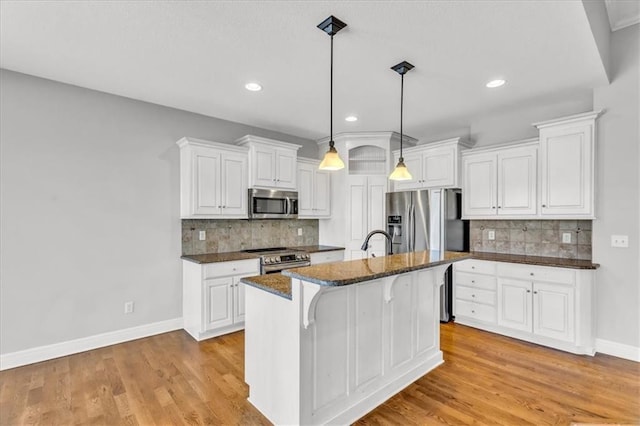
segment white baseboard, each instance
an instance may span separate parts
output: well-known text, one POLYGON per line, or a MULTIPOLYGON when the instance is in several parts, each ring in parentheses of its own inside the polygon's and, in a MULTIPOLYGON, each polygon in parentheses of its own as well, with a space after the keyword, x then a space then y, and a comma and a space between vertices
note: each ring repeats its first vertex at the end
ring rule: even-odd
POLYGON ((595 345, 597 352, 633 361, 640 362, 640 347, 637 347, 616 342, 600 339, 596 339, 595 345))
POLYGON ((48 360, 90 350, 133 340, 180 329, 183 327, 183 318, 174 318, 176 319, 167 320, 120 330, 109 332, 87 337, 24 350, 0 355, 0 371, 25 365, 48 360))

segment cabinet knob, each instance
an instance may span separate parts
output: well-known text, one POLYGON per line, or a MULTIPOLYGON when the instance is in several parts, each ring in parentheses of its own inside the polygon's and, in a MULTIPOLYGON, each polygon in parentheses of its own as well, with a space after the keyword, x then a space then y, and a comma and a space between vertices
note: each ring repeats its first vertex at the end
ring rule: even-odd
POLYGON ((529 293, 532 291, 527 289, 526 292, 529 293))
POLYGON ((473 313, 475 313, 475 310, 470 311, 473 313))
POLYGON ((534 291, 534 294, 538 294, 538 292, 536 291, 534 291))
POLYGON ((497 207, 493 206, 492 205, 492 209, 495 209, 497 207))
POLYGON ((471 269, 475 269, 475 266, 472 266, 471 269))
POLYGON ((471 280, 471 283, 475 283, 475 280, 471 280))
POLYGON ((546 204, 542 204, 542 207, 546 207, 546 204))
POLYGON ((236 271, 236 268, 232 268, 233 271, 236 271))
POLYGON ((475 298, 475 294, 472 294, 472 297, 475 298))
POLYGON ((498 209, 501 209, 501 206, 498 206, 498 209))
POLYGON ((531 271, 530 276, 534 276, 534 273, 532 272, 531 271))

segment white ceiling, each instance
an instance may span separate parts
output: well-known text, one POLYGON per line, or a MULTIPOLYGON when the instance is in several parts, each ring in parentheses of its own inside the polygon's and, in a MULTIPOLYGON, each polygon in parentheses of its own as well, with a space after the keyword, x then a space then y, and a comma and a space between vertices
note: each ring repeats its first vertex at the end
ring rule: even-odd
POLYGON ((435 127, 466 125, 474 116, 549 97, 555 99, 607 84, 607 79, 583 6, 580 0, 546 1, 462 0, 454 1, 116 1, 4 1, 0 2, 0 67, 123 96, 314 139, 329 135, 329 37, 315 26, 332 13, 349 25, 335 37, 334 132, 399 130, 399 104, 400 76, 388 68, 405 59, 416 66, 405 78, 405 133, 420 139, 429 137, 435 127), (487 89, 484 84, 495 77, 505 77, 509 83, 500 89, 487 89), (251 80, 259 81, 265 89, 257 93, 245 91, 244 84, 251 80), (356 114, 361 119, 353 124, 343 121, 347 114, 356 114))

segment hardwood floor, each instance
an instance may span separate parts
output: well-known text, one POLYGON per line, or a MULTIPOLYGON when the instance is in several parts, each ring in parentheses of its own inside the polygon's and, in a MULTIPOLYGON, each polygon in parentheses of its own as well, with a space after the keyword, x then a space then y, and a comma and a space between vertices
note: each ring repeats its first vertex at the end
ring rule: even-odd
MULTIPOLYGON (((40 424, 45 425, 90 424, 164 425, 175 424, 257 425, 270 423, 247 400, 248 388, 243 379, 244 333, 240 332, 199 343, 182 331, 169 333, 27 366, 0 372, 0 425, 40 424)), ((445 364, 423 377, 358 421, 357 425, 502 424, 508 425, 592 423, 640 424, 640 364, 604 355, 590 357, 573 355, 450 323, 441 326, 445 364)))

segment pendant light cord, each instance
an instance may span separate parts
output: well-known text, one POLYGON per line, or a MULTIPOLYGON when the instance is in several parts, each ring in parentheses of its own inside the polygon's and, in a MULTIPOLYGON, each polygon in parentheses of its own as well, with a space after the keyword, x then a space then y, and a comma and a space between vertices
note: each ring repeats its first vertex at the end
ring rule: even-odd
POLYGON ((401 74, 401 97, 400 118, 400 137, 401 141, 400 146, 400 161, 403 161, 403 155, 402 151, 403 143, 403 84, 404 74, 401 74))
POLYGON ((331 35, 330 66, 330 147, 334 147, 333 136, 333 35, 331 35))

